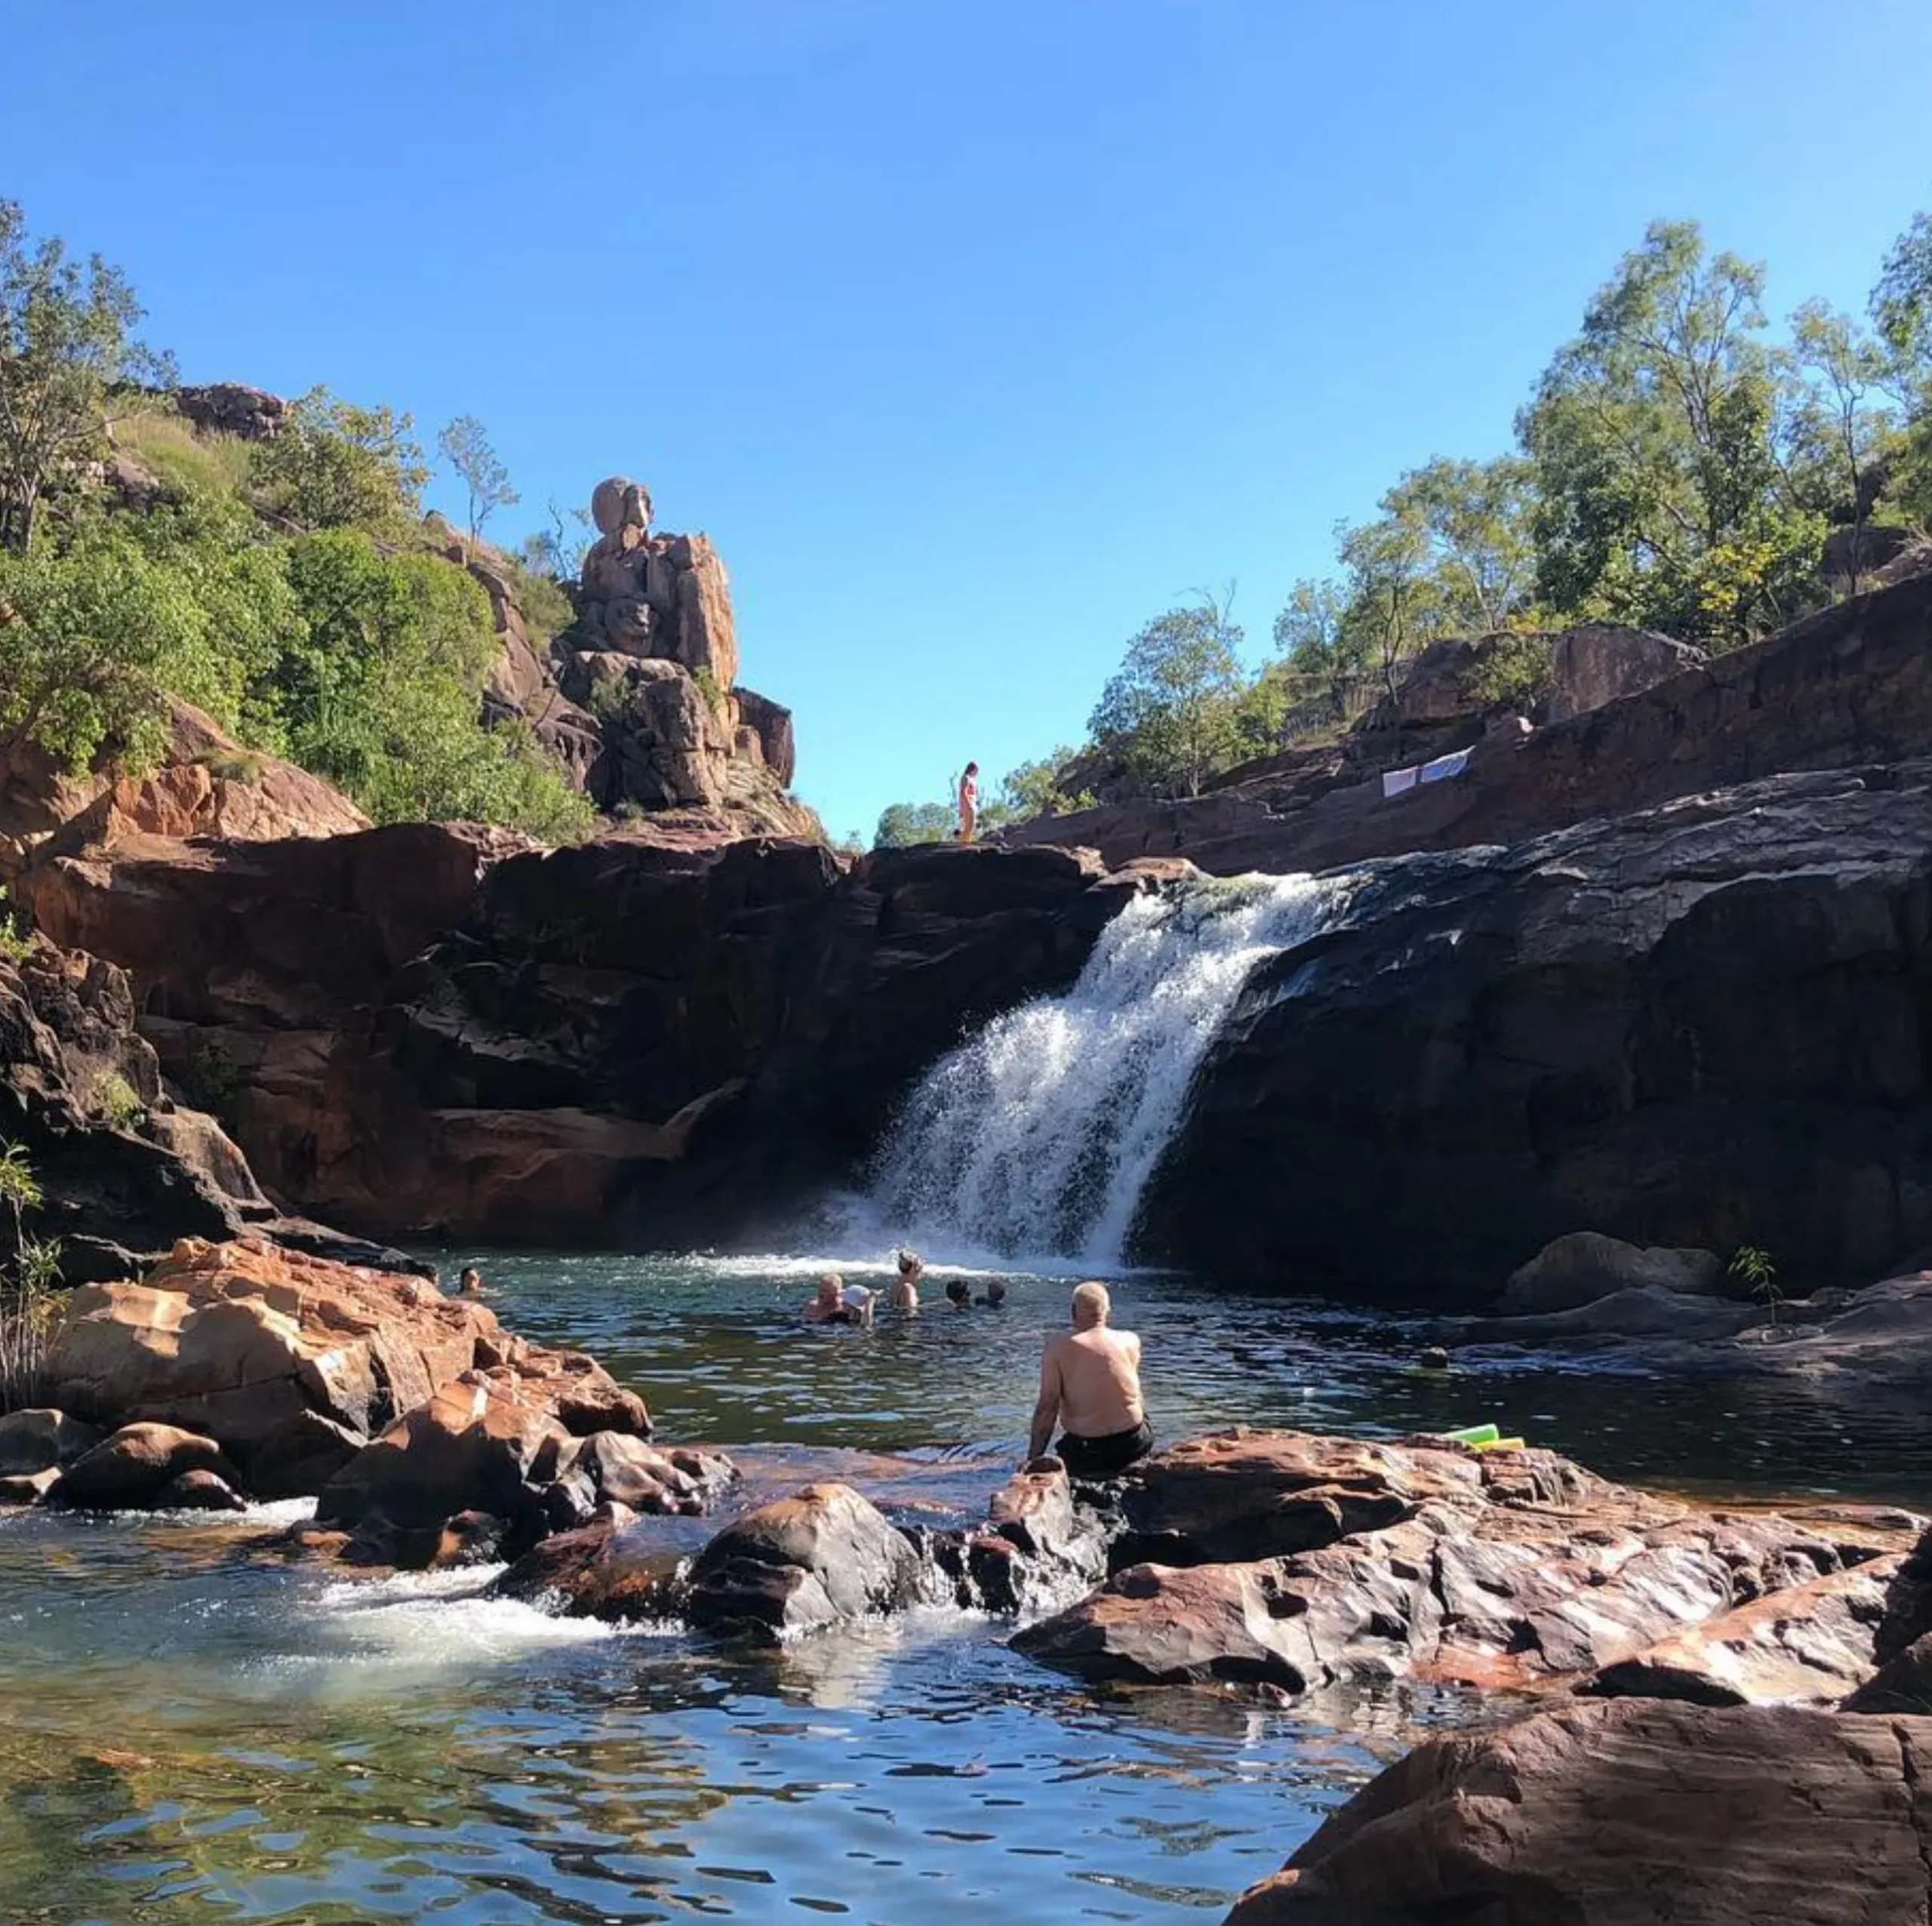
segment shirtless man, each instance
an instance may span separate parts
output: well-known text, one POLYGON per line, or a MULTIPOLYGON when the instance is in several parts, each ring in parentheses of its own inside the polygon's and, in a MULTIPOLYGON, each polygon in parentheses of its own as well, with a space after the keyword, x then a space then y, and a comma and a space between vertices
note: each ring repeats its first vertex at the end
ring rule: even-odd
POLYGON ((918 1286, 923 1274, 923 1263, 915 1252, 902 1251, 897 1255, 897 1275, 890 1291, 888 1302, 892 1307, 910 1313, 920 1310, 918 1286))
POLYGON ((1057 1420, 1065 1426, 1056 1451, 1074 1479, 1092 1481, 1116 1476, 1152 1448, 1152 1433, 1146 1417, 1140 1380, 1141 1343, 1135 1334, 1109 1328, 1110 1297, 1104 1285, 1091 1281, 1079 1284, 1072 1295, 1073 1331, 1048 1338, 1042 1358, 1040 1395, 1033 1414, 1029 1458, 1044 1454, 1057 1420))

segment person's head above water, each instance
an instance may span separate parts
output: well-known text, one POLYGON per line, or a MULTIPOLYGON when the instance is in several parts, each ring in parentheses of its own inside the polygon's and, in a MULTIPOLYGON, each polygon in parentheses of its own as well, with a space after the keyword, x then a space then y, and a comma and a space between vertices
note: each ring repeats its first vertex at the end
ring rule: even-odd
POLYGON ((817 1296, 820 1303, 828 1306, 836 1306, 841 1303, 844 1290, 842 1278, 837 1274, 827 1273, 817 1280, 817 1296))
POLYGON ((459 1288, 463 1292, 472 1293, 480 1289, 481 1283, 480 1272, 475 1266, 464 1267, 460 1274, 459 1288))
POLYGON ((903 1249, 897 1254, 897 1262, 899 1275, 903 1278, 916 1279, 923 1272, 923 1263, 916 1252, 903 1249))
POLYGON ((1002 1279, 995 1278, 989 1281, 983 1301, 988 1306, 996 1308, 1002 1306, 1007 1294, 1007 1285, 1002 1279))
POLYGON ((1111 1303, 1109 1292, 1103 1283, 1089 1281, 1078 1285, 1072 1295, 1072 1315, 1075 1330, 1088 1330, 1106 1325, 1110 1314, 1111 1303))
POLYGON ((949 1281, 945 1288, 946 1297, 955 1306, 964 1308, 970 1304, 971 1299, 970 1288, 964 1279, 955 1278, 949 1281))

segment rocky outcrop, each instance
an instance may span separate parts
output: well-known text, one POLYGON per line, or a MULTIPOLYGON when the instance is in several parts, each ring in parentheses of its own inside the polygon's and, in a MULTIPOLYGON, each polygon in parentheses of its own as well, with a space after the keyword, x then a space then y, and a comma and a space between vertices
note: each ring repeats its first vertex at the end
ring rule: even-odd
POLYGON ((1521 841, 1596 817, 1619 815, 1781 771, 1850 768, 1932 755, 1932 576, 1921 575, 1828 609, 1754 646, 1681 670, 1653 685, 1518 738, 1484 737, 1474 721, 1441 746, 1475 746, 1466 774, 1384 800, 1379 781, 1331 751, 1315 755, 1316 779, 1307 780, 1300 753, 1189 801, 1141 802, 1042 820, 1005 833, 1010 843, 1060 841, 1091 845, 1114 866, 1142 857, 1183 855, 1211 872, 1316 871, 1381 857, 1521 841))
POLYGON ((815 1484, 753 1511, 728 1524, 698 1555, 681 1594, 682 1611, 691 1623, 703 1628, 768 1638, 817 1629, 850 1619, 898 1608, 911 1600, 918 1583, 918 1560, 909 1541, 866 1500, 847 1484, 815 1484))
POLYGON ((27 1235, 60 1241, 62 1266, 69 1280, 124 1274, 137 1255, 166 1249, 183 1232, 214 1236, 233 1234, 248 1217, 253 1183, 236 1192, 246 1165, 213 1120, 176 1109, 163 1090, 153 1048, 135 1032, 134 1002, 126 974, 97 958, 66 952, 38 937, 0 958, 0 1140, 22 1152, 45 1201, 24 1214, 27 1235))
POLYGON ((1444 1926, 1451 1920, 1514 1926, 1617 1926, 1667 1918, 1678 1926, 1754 1926, 1801 1920, 1808 1926, 1921 1926, 1928 1908, 1925 1844, 1932 1829, 1932 1719, 1845 1717, 1795 1709, 1722 1710, 1632 1701, 1555 1709, 1503 1729, 1432 1740, 1390 1768, 1326 1821, 1279 1874, 1249 1891, 1227 1916, 1226 1926, 1444 1926))
POLYGON ((184 1241, 142 1281, 89 1285, 72 1293, 49 1339, 44 1373, 51 1405, 91 1423, 154 1422, 190 1430, 212 1441, 239 1465, 249 1488, 274 1497, 314 1491, 370 1437, 476 1364, 479 1351, 494 1358, 512 1345, 486 1306, 448 1297, 423 1279, 352 1268, 257 1243, 184 1241))
POLYGON ((232 1497, 242 1475, 217 1444, 208 1438, 163 1423, 139 1422, 121 1426, 68 1466, 48 1496, 65 1507, 106 1510, 154 1508, 165 1502, 164 1496, 183 1478, 194 1477, 201 1482, 184 1488, 190 1493, 209 1491, 206 1480, 218 1480, 222 1492, 232 1497))
POLYGON ((1201 1068, 1192 1112, 1155 1178, 1143 1214, 1142 1252, 1217 1275, 1414 1303, 1481 1301, 1544 1245, 1583 1226, 1636 1245, 1729 1251, 1748 1243, 1775 1254, 1786 1294, 1866 1275, 1932 1241, 1932 1100, 1921 1040, 1932 1003, 1932 765, 1910 763, 1870 771, 1782 777, 1502 849, 1411 859, 1365 873, 1336 925, 1258 970, 1201 1068), (1292 1181, 1257 1188, 1256 1169, 1293 1172, 1292 1181))
POLYGON ((1503 1294, 1500 1308, 1509 1313, 1563 1312, 1590 1305, 1621 1291, 1652 1289, 1698 1297, 1714 1294, 1724 1288, 1724 1265, 1715 1253, 1696 1250, 1643 1249, 1592 1232, 1578 1232, 1553 1241, 1509 1277, 1503 1294))
POLYGON ((494 1555, 515 1559, 552 1534, 586 1524, 602 1505, 662 1512, 701 1513, 736 1474, 725 1458, 688 1451, 670 1455, 645 1443, 651 1423, 641 1401, 617 1387, 589 1357, 512 1343, 506 1361, 463 1371, 349 1459, 321 1489, 315 1518, 318 1531, 347 1534, 340 1554, 349 1563, 418 1568, 449 1560, 453 1534, 460 1563, 463 1540, 482 1537, 494 1555))
POLYGON ((32 868, 20 883, 42 926, 125 962, 141 984, 143 1027, 176 1087, 217 1106, 270 1195, 336 1223, 488 1241, 608 1244, 628 1235, 715 1235, 713 1199, 778 1215, 866 1152, 900 1091, 972 1021, 1074 980, 1100 928, 1145 879, 1107 877, 1094 860, 1059 851, 934 849, 881 855, 846 872, 818 845, 631 834, 546 853, 503 832, 423 824, 285 845, 132 841, 103 857, 60 857, 32 868))
POLYGON ((1124 1481, 1112 1579, 1066 1611, 1021 1629, 1014 1648, 1089 1679, 1261 1685, 1289 1697, 1390 1676, 1508 1691, 1647 1691, 1717 1703, 1835 1698, 1870 1676, 1877 1663, 1875 1627, 1919 1521, 1900 1512, 1824 1512, 1814 1518, 1702 1510, 1614 1486, 1546 1451, 1475 1452, 1417 1439, 1402 1445, 1240 1430, 1190 1441, 1143 1461, 1124 1481))
POLYGON ((0 875, 17 869, 30 848, 45 849, 49 835, 60 853, 109 848, 141 835, 180 838, 208 835, 247 841, 346 834, 369 827, 368 817, 330 783, 290 762, 236 743, 213 719, 186 703, 170 700, 168 742, 153 768, 137 776, 121 773, 109 761, 79 775, 67 772, 30 744, 18 743, 0 758, 0 836, 12 839, 17 854, 0 865, 0 875))
POLYGON ((285 399, 244 383, 220 383, 181 386, 169 391, 175 409, 198 431, 227 434, 250 442, 274 440, 286 421, 291 405, 285 399))

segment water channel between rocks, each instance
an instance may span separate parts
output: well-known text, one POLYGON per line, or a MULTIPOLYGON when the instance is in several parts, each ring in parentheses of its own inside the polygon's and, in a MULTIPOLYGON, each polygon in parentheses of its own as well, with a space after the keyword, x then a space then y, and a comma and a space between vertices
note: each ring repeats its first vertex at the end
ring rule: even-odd
MULTIPOLYGON (((1011 1654, 1000 1625, 935 1612, 754 1655, 651 1626, 623 1632, 476 1598, 473 1574, 355 1583, 261 1555, 248 1540, 290 1508, 229 1524, 12 1517, 0 1532, 0 1918, 120 1926, 214 1921, 563 1922, 830 1916, 882 1922, 1217 1920, 1235 1891, 1269 1869, 1420 1721, 1466 1718, 1467 1706, 1403 1694, 1289 1709, 1183 1691, 1094 1694, 1011 1654)), ((842 1475, 906 1518, 974 1515, 1020 1450, 1041 1331, 1064 1315, 1066 1278, 1011 1273, 1005 1309, 928 1312, 867 1332, 800 1329, 796 1312, 823 1260, 484 1257, 497 1310, 513 1328, 589 1349, 650 1401, 663 1438, 731 1448, 758 1490, 842 1475)), ((1494 1419, 1615 1477, 1749 1496, 1841 1492, 1923 1501, 1928 1456, 1912 1413, 1827 1410, 1766 1383, 1675 1385, 1515 1357, 1420 1374, 1400 1330, 1304 1302, 1237 1297, 1174 1277, 1128 1275, 1115 1285, 1119 1319, 1143 1333, 1155 1422, 1169 1438, 1235 1420, 1381 1435, 1494 1419)))

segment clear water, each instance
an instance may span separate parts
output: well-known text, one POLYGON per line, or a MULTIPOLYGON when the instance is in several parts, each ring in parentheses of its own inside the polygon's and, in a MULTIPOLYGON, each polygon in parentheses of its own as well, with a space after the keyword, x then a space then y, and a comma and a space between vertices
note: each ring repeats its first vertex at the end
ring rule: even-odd
POLYGON ((1257 875, 1201 881, 1134 899, 1107 925, 1076 983, 1063 996, 1038 998, 993 1019, 931 1069, 910 1093, 877 1156, 869 1220, 922 1242, 979 1248, 1008 1260, 1022 1253, 1053 1252, 1107 1269, 1123 1263, 1143 1189, 1180 1119, 1196 1069, 1255 966, 1319 931, 1348 893, 1345 881, 1257 875))
MULTIPOLYGON (((937 1613, 758 1655, 654 1628, 622 1632, 478 1598, 468 1575, 353 1583, 285 1564, 257 1542, 267 1521, 96 1522, 16 1515, 0 1523, 0 1918, 129 1926, 226 1921, 526 1922, 833 1918, 915 1926, 930 1921, 1218 1921, 1234 1891, 1278 1864, 1331 1804, 1405 1742, 1409 1721, 1467 1716, 1469 1707, 1395 1695, 1290 1711, 1184 1693, 1089 1693, 1010 1654, 998 1624, 937 1613)), ((796 1315, 821 1261, 485 1258, 506 1320, 534 1334, 586 1344, 650 1398, 665 1435, 738 1447, 759 1491, 834 1470, 913 1517, 974 1513, 1020 1449, 1041 1331, 1063 1313, 1065 1278, 1015 1275, 1004 1312, 938 1310, 870 1332, 801 1329, 796 1315)), ((1117 1281, 1121 1318, 1144 1334, 1155 1420, 1168 1436, 1238 1420, 1382 1433, 1497 1419, 1614 1473, 1753 1493, 1854 1491, 1910 1500, 1928 1489, 1921 1414, 1832 1413, 1761 1386, 1672 1386, 1503 1358, 1447 1377, 1411 1371, 1401 1335, 1308 1303, 1239 1298, 1151 1275, 1117 1281)))

